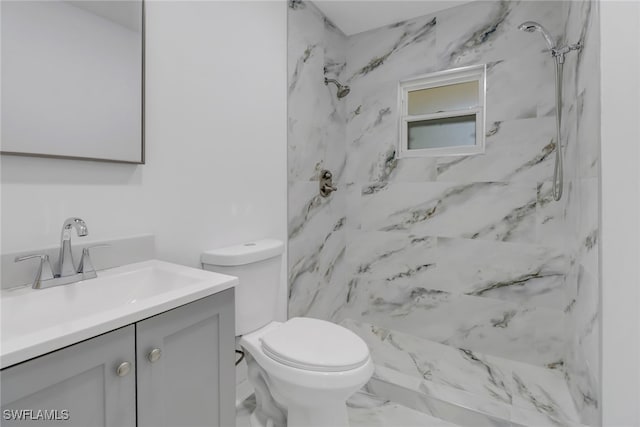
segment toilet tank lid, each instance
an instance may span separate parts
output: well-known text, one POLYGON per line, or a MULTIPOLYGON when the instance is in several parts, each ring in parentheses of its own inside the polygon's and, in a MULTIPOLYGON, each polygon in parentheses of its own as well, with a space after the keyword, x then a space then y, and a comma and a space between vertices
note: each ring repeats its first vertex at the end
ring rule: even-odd
POLYGON ((206 251, 201 255, 201 262, 206 265, 229 266, 235 266, 248 264, 272 258, 283 254, 284 245, 282 241, 275 239, 264 239, 262 240, 254 241, 232 246, 225 247, 206 251))

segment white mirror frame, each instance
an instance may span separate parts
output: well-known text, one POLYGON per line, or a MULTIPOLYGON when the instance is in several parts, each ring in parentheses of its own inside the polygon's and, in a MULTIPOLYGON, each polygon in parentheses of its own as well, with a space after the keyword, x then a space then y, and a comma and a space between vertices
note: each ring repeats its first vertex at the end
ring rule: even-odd
POLYGON ((485 117, 486 95, 486 64, 482 64, 437 72, 400 81, 398 85, 398 93, 399 129, 398 133, 399 139, 397 158, 471 155, 484 153, 485 147, 485 117), (408 149, 408 126, 411 122, 454 117, 468 116, 475 115, 476 127, 476 140, 474 145, 416 149, 408 149), (478 81, 478 103, 477 107, 461 110, 454 110, 421 115, 408 115, 408 92, 468 82, 478 81))

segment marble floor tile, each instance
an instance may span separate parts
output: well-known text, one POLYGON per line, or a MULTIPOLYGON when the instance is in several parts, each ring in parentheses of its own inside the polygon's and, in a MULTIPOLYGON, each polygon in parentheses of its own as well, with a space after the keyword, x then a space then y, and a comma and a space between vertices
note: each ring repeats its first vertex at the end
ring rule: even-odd
POLYGON ((379 398, 398 402, 402 405, 461 426, 468 427, 512 427, 506 410, 502 416, 496 416, 488 414, 431 396, 421 392, 417 389, 408 388, 391 383, 386 382, 373 378, 366 386, 366 391, 373 394, 379 398))
MULTIPOLYGON (((563 374, 560 370, 545 368, 498 357, 453 347, 364 323, 346 320, 341 323, 362 337, 368 343, 376 367, 374 379, 382 383, 377 385, 377 394, 387 384, 463 407, 499 419, 510 419, 512 410, 524 420, 527 414, 537 414, 537 419, 560 420, 577 423, 579 418, 563 374)), ((409 396, 407 401, 399 400, 403 405, 417 398, 409 396)))
POLYGON ((414 410, 390 400, 382 399, 362 393, 357 393, 347 402, 348 408, 349 419, 351 427, 387 427, 391 426, 404 427, 416 427, 420 426, 439 427, 452 427, 458 425, 451 422, 446 421, 420 411, 414 410))
MULTIPOLYGON (((562 426, 581 427, 561 372, 494 357, 465 351, 425 340, 412 341, 412 337, 359 322, 345 321, 343 325, 353 330, 365 339, 369 345, 376 365, 374 377, 365 387, 366 393, 358 392, 347 402, 351 427, 386 426, 402 427, 423 426, 507 427, 532 426, 562 426), (395 359, 385 364, 381 357, 395 359)), ((237 407, 237 427, 250 427, 250 415, 255 405, 255 399, 252 395, 237 407)))
MULTIPOLYGON (((397 403, 362 393, 356 393, 347 403, 348 416, 351 427, 446 427, 455 427, 455 424, 406 407, 397 403)), ((255 405, 255 398, 253 395, 236 407, 236 427, 251 427, 250 417, 255 405)))

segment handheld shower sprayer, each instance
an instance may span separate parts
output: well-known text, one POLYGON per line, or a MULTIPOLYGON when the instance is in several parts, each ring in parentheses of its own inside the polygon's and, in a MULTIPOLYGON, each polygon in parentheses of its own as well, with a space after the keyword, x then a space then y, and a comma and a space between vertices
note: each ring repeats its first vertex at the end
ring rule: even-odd
POLYGON ((532 21, 527 21, 518 26, 519 30, 531 33, 536 32, 540 32, 549 48, 555 61, 556 69, 555 79, 556 85, 556 144, 555 148, 556 154, 552 191, 553 196, 556 201, 560 200, 563 192, 563 163, 561 133, 562 115, 562 94, 563 72, 563 65, 565 61, 565 55, 571 51, 581 49, 582 45, 580 42, 572 45, 568 45, 558 48, 556 43, 548 31, 539 23, 532 21))
POLYGON ((536 22, 532 21, 527 21, 518 26, 519 30, 531 33, 536 32, 540 32, 544 38, 551 51, 556 48, 556 44, 547 30, 540 24, 536 22))

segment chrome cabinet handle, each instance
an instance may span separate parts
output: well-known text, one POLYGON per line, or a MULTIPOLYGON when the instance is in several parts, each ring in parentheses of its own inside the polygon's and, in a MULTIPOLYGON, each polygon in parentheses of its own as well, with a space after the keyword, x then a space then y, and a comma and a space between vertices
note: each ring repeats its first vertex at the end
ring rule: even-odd
POLYGON ((161 355, 161 351, 159 348, 155 348, 149 352, 147 356, 148 360, 152 363, 156 362, 160 359, 161 355))
POLYGON ((40 263, 35 277, 33 281, 32 288, 37 289, 41 289, 41 282, 46 280, 50 280, 54 278, 54 275, 51 268, 48 254, 32 254, 14 258, 15 262, 19 262, 31 259, 38 258, 40 259, 40 263))
POLYGON ((119 377, 123 377, 129 374, 129 373, 131 369, 131 363, 129 362, 123 362, 117 367, 116 372, 119 377))

